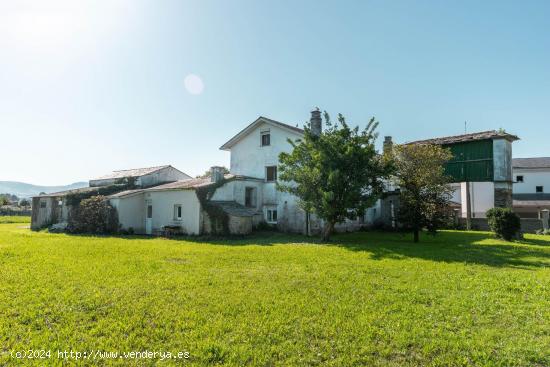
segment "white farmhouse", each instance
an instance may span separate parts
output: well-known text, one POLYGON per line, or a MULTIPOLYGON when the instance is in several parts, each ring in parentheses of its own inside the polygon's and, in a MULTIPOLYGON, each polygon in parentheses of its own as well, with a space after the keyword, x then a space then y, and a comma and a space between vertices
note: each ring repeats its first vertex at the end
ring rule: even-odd
POLYGON ((550 209, 550 157, 538 157, 536 158, 516 158, 512 160, 513 177, 514 181, 513 188, 513 203, 514 211, 524 218, 541 218, 541 210, 550 209))
POLYGON ((32 207, 31 228, 38 229, 56 223, 67 223, 70 214, 71 206, 66 199, 75 195, 100 195, 108 187, 126 184, 131 181, 135 187, 142 188, 150 187, 164 183, 190 179, 190 176, 169 165, 152 167, 114 171, 111 173, 98 178, 89 180, 89 187, 41 195, 33 197, 32 207))
MULTIPOLYGON (((160 233, 168 228, 178 228, 185 234, 201 234, 213 232, 220 224, 214 223, 205 205, 217 207, 225 213, 229 219, 228 228, 231 233, 236 234, 250 233, 254 226, 264 222, 283 231, 302 233, 311 233, 319 231, 322 226, 322 222, 299 208, 297 197, 277 190, 279 154, 283 152, 290 152, 292 147, 288 140, 295 141, 303 137, 304 131, 299 128, 264 117, 260 117, 253 122, 222 145, 220 149, 230 152, 230 173, 224 176, 220 167, 213 167, 209 178, 182 180, 141 190, 130 190, 112 195, 109 200, 118 210, 120 222, 123 228, 150 234, 160 233), (207 202, 203 197, 205 192, 209 192, 207 202)), ((364 225, 364 217, 338 225, 336 230, 352 230, 364 225)), ((322 122, 319 111, 313 111, 311 121, 312 131, 320 133, 322 122)))

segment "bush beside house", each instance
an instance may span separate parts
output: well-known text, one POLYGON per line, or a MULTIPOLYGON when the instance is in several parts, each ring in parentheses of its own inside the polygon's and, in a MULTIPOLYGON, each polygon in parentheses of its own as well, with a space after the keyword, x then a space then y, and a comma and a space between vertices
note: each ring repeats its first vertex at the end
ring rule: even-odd
POLYGON ((115 208, 111 206, 105 196, 98 195, 85 199, 81 200, 79 205, 73 208, 69 217, 67 231, 71 233, 115 233, 119 230, 118 216, 115 208))
POLYGON ((486 214, 488 222, 490 228, 495 234, 499 238, 501 238, 507 241, 511 241, 518 233, 520 231, 521 225, 520 219, 518 215, 514 213, 511 209, 507 208, 493 208, 488 210, 486 214))

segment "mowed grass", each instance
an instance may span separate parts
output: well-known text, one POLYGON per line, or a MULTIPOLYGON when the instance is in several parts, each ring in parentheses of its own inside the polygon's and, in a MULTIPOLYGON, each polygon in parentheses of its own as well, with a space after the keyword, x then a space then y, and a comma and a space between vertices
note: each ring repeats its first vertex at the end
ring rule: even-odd
POLYGON ((523 242, 505 243, 480 232, 444 232, 435 237, 423 236, 419 244, 412 244, 409 236, 376 232, 338 235, 328 246, 303 237, 278 234, 265 234, 227 241, 176 240, 121 237, 74 236, 31 231, 16 224, 1 224, 0 232, 0 365, 62 365, 55 355, 49 360, 14 360, 9 351, 34 349, 86 351, 189 351, 189 360, 128 359, 68 361, 70 365, 181 365, 284 366, 550 366, 550 236, 527 235, 523 242))
POLYGON ((0 216, 0 224, 15 223, 25 223, 30 224, 31 220, 31 216, 0 216))

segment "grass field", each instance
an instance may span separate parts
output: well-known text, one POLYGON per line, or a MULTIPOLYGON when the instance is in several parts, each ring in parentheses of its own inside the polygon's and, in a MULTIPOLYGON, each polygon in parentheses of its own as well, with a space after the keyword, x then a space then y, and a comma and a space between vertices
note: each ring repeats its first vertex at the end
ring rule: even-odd
POLYGON ((0 224, 15 223, 30 223, 32 217, 28 216, 0 216, 0 224))
POLYGON ((550 236, 527 235, 522 243, 505 243, 478 232, 444 232, 436 237, 422 237, 422 243, 412 244, 409 236, 384 233, 357 233, 337 236, 330 245, 316 244, 304 237, 273 234, 258 235, 245 240, 217 241, 150 239, 145 238, 76 236, 29 231, 23 224, 0 224, 0 365, 62 365, 56 350, 91 351, 189 351, 189 360, 104 359, 79 361, 79 365, 210 365, 294 366, 315 365, 348 366, 360 365, 377 366, 550 366, 550 236), (14 350, 52 350, 51 359, 16 360, 10 355, 14 350))

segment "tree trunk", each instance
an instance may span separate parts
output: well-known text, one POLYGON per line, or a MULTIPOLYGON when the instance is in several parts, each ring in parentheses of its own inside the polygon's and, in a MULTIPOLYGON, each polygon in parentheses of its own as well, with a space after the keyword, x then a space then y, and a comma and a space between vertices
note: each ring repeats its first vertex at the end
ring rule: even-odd
POLYGON ((414 229, 414 243, 418 243, 419 241, 419 229, 414 229))
POLYGON ((326 222, 323 230, 322 241, 324 242, 328 242, 330 239, 330 237, 334 229, 335 223, 333 222, 326 222))

